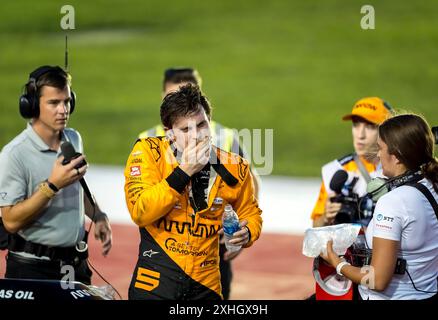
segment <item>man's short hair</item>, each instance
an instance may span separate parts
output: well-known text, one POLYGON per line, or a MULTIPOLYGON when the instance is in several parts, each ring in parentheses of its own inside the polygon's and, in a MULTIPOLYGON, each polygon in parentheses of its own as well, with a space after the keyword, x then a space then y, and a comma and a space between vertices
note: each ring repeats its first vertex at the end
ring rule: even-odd
POLYGON ((163 91, 164 91, 167 83, 177 84, 186 82, 194 84, 202 88, 202 80, 197 70, 192 68, 184 67, 176 67, 174 68, 170 68, 165 70, 164 74, 163 83, 163 91))
POLYGON ((160 109, 161 120, 164 127, 171 128, 178 118, 196 114, 203 109, 210 120, 211 118, 212 109, 206 96, 203 95, 199 87, 190 83, 183 86, 178 91, 170 93, 164 98, 160 109))
POLYGON ((67 86, 71 87, 71 76, 65 71, 61 67, 56 67, 45 73, 39 77, 36 83, 37 97, 39 98, 41 95, 41 89, 45 86, 49 86, 57 88, 63 90, 67 86))

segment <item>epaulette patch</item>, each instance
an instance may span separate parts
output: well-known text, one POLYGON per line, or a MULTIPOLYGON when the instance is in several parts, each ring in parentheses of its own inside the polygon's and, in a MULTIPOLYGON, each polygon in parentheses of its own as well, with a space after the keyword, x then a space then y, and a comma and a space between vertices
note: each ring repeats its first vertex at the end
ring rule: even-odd
POLYGON ((239 158, 239 163, 238 170, 239 178, 243 181, 245 179, 248 169, 248 163, 247 163, 241 158, 239 158))
POLYGON ((158 162, 158 161, 161 157, 161 150, 160 152, 159 144, 152 138, 147 138, 144 140, 148 143, 153 155, 155 161, 158 162))

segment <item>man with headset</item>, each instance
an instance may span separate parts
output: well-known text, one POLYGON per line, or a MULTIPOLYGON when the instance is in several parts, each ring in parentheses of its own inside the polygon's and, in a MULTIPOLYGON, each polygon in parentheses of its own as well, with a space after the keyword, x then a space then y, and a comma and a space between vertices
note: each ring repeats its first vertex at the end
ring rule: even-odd
POLYGON ((88 255, 86 248, 87 234, 84 224, 85 218, 84 213, 95 222, 95 237, 103 243, 103 256, 107 255, 112 245, 111 229, 107 216, 97 206, 93 207, 90 201, 83 194, 79 181, 86 174, 87 166, 82 155, 63 165, 64 158, 60 152, 60 145, 67 140, 73 145, 76 151, 82 153, 83 147, 81 137, 77 131, 66 127, 70 115, 75 109, 75 94, 70 88, 70 75, 58 66, 41 66, 31 73, 24 93, 19 100, 20 113, 23 117, 31 119, 26 129, 5 146, 0 154, 0 204, 4 226, 10 234, 5 278, 44 279, 58 280, 62 278, 61 268, 65 265, 73 266, 75 271, 75 280, 87 284, 91 283, 91 271, 88 267, 86 259, 88 255))
MULTIPOLYGON (((164 73, 162 97, 163 99, 170 93, 177 91, 181 87, 189 83, 196 85, 201 89, 202 80, 197 70, 192 68, 180 67, 167 69, 164 73)), ((236 133, 233 129, 228 128, 213 120, 210 121, 213 144, 221 148, 222 150, 235 153, 246 159, 248 159, 236 133)), ((220 267, 221 275, 222 293, 224 300, 228 300, 230 294, 232 275, 231 261, 241 252, 239 251, 231 253, 226 251, 225 244, 221 240, 220 249, 220 267)), ((165 136, 165 131, 162 123, 140 133, 138 138, 143 139, 148 137, 165 136)), ((252 166, 251 170, 255 193, 257 198, 260 182, 256 171, 252 166)))
MULTIPOLYGON (((322 168, 322 182, 318 199, 311 216, 313 223, 313 227, 320 227, 334 224, 342 205, 342 203, 332 202, 332 198, 336 193, 330 188, 330 184, 336 172, 340 170, 346 171, 349 177, 345 184, 352 184, 352 192, 356 194, 360 197, 366 194, 367 183, 373 178, 382 176, 381 166, 377 159, 371 159, 367 156, 373 152, 377 146, 378 125, 390 117, 392 110, 390 106, 380 98, 376 97, 367 97, 359 100, 354 105, 351 113, 344 116, 342 120, 352 120, 352 132, 354 152, 338 159, 325 164, 322 168)), ((316 294, 310 298, 316 297, 317 300, 350 300, 353 296, 353 287, 348 293, 337 296, 331 294, 324 290, 325 285, 317 281, 316 286, 316 294)), ((314 278, 329 279, 335 270, 317 258, 314 262, 314 273, 317 272, 320 276, 314 278)))

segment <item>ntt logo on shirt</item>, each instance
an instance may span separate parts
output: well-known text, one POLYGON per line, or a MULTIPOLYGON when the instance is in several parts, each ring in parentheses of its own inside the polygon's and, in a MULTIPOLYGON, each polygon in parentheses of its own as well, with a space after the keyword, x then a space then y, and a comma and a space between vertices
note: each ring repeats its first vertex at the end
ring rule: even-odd
POLYGON ((383 214, 378 214, 376 217, 377 221, 382 221, 382 220, 384 221, 393 222, 394 218, 386 216, 381 215, 383 214))

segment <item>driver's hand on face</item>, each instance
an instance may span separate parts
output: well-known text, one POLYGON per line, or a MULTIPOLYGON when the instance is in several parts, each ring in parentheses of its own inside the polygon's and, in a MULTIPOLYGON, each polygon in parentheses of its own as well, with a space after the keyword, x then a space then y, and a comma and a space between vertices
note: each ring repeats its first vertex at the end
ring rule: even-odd
POLYGON ((200 171, 208 162, 210 157, 211 147, 211 137, 207 135, 199 140, 194 137, 189 140, 187 146, 183 152, 181 161, 180 168, 190 176, 200 171))

